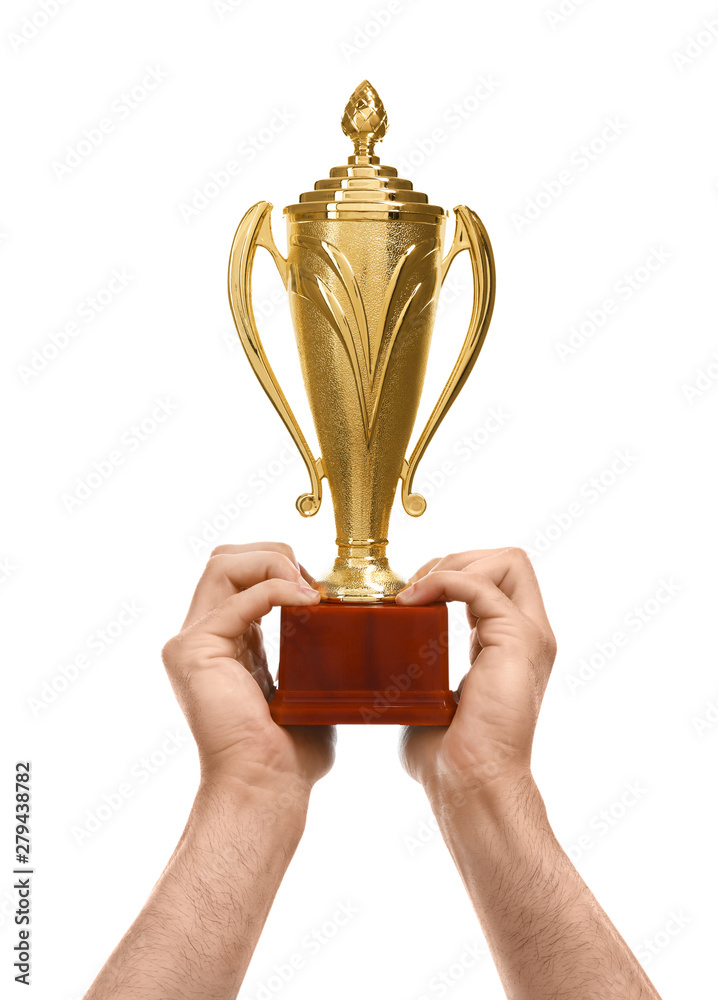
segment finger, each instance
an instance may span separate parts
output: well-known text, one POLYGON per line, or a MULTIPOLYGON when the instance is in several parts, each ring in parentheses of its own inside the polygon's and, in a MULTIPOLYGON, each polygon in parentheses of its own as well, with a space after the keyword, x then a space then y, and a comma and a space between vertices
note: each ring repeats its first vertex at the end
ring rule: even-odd
POLYGON ((436 561, 434 569, 461 570, 471 563, 486 556, 495 554, 506 550, 505 546, 504 548, 483 549, 469 550, 461 552, 449 554, 436 561))
POLYGON ((417 582, 420 578, 437 569, 444 569, 459 570, 485 555, 490 555, 506 549, 486 549, 484 550, 471 550, 431 559, 412 575, 409 581, 411 583, 417 582))
POLYGON ((443 600, 464 602, 478 621, 477 632, 483 648, 494 645, 506 648, 521 648, 523 652, 531 651, 540 644, 539 626, 531 621, 492 580, 489 575, 459 571, 433 571, 411 588, 397 595, 397 604, 427 604, 443 600))
POLYGON ((433 569, 440 560, 440 557, 435 557, 424 563, 409 579, 409 583, 412 584, 416 582, 433 569))
POLYGON ((283 606, 311 605, 319 602, 319 594, 306 586, 280 579, 269 579, 239 593, 231 595, 187 630, 193 637, 210 636, 234 640, 245 633, 253 622, 270 612, 273 608, 283 606))
POLYGON ((304 580, 309 583, 312 588, 316 589, 317 580, 313 576, 300 562, 299 567, 300 573, 304 580))
MULTIPOLYGON (((399 604, 424 604, 439 600, 457 600, 466 602, 468 612, 473 616, 472 659, 475 663, 483 662, 483 673, 493 664, 492 670, 506 671, 506 663, 523 664, 529 662, 531 681, 537 692, 545 688, 552 666, 556 651, 555 639, 548 623, 544 624, 529 617, 486 575, 474 571, 434 571, 420 581, 409 591, 403 591, 396 597, 399 604), (498 658, 485 656, 491 646, 503 654, 498 658), (508 661, 503 653, 510 653, 508 661)), ((484 566, 489 560, 479 560, 479 565, 484 566)), ((467 680, 467 684, 479 682, 467 680)))
POLYGON ((270 551, 277 551, 287 556, 297 567, 300 573, 309 584, 314 587, 317 581, 302 564, 298 563, 296 556, 291 546, 285 543, 269 542, 260 542, 258 543, 250 543, 242 545, 220 545, 213 550, 212 555, 227 554, 238 554, 255 550, 270 551))
POLYGON ((234 593, 252 586, 262 581, 275 577, 299 583, 301 579, 298 567, 285 554, 275 550, 251 550, 243 553, 231 554, 218 553, 211 556, 194 593, 183 627, 189 626, 234 593))
POLYGON ((438 563, 432 572, 463 570, 467 572, 478 572, 489 577, 516 605, 522 612, 545 628, 551 630, 537 579, 529 557, 523 549, 512 547, 502 549, 469 551, 447 556, 438 563))
POLYGON ((245 635, 240 637, 237 642, 237 660, 252 677, 259 686, 268 702, 274 689, 273 679, 269 670, 266 655, 261 637, 261 630, 256 624, 252 624, 245 635), (255 634, 258 634, 258 642, 253 641, 255 634))
POLYGON ((212 555, 227 554, 239 554, 258 550, 279 552, 286 556, 300 568, 292 547, 284 542, 256 542, 237 545, 228 544, 218 546, 212 551, 212 555))

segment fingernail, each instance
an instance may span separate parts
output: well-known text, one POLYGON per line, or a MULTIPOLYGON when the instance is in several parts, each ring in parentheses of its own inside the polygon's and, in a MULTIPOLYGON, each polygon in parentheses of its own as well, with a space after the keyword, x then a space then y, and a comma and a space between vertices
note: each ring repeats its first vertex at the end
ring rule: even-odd
POLYGON ((415 586, 412 584, 401 591, 397 596, 397 598, 403 598, 401 599, 411 598, 415 590, 415 586))
POLYGON ((304 593, 313 596, 318 596, 319 592, 315 589, 303 583, 304 584, 299 584, 299 589, 304 593))

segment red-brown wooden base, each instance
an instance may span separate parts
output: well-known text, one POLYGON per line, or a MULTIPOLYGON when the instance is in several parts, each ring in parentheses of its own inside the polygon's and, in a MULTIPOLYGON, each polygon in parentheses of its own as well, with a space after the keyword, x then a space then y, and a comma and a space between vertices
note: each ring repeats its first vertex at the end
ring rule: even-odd
POLYGON ((457 705, 448 685, 448 617, 446 604, 412 607, 384 604, 322 603, 312 607, 282 607, 278 689, 269 707, 273 718, 279 724, 327 724, 344 723, 449 725, 457 705))

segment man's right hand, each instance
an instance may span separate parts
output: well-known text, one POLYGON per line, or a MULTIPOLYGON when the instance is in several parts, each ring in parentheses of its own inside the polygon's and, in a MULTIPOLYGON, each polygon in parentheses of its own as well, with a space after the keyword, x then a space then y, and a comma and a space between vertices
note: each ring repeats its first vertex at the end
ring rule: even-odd
POLYGON ((277 543, 259 543, 251 545, 224 545, 215 549, 199 582, 181 631, 164 646, 163 658, 171 683, 198 745, 203 781, 223 779, 280 789, 295 788, 300 796, 331 767, 334 758, 335 728, 314 726, 279 727, 272 719, 268 705, 273 689, 262 640, 260 618, 276 606, 318 604, 319 595, 288 545, 277 543))

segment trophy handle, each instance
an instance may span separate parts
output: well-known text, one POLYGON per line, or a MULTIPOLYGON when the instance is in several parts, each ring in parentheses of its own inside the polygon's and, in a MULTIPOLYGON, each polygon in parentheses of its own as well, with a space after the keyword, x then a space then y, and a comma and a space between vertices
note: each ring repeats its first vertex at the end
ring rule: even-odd
POLYGON ((468 332, 455 365, 409 459, 404 461, 401 474, 402 484, 401 496, 405 511, 412 516, 420 516, 426 510, 426 499, 420 494, 411 492, 416 469, 436 431, 471 373, 485 339, 492 314, 495 296, 495 268, 492 247, 487 233, 479 217, 467 206, 457 206, 454 210, 457 218, 453 243, 441 266, 441 280, 442 284, 455 257, 463 250, 468 250, 471 258, 473 277, 473 305, 468 332))
POLYGON ((230 305, 239 337, 255 375, 290 433, 306 465, 310 478, 311 492, 300 496, 296 502, 297 509, 305 517, 313 516, 320 508, 322 497, 321 481, 324 476, 321 458, 315 459, 270 365, 259 336, 251 303, 251 277, 256 249, 262 247, 269 251, 286 288, 288 274, 287 261, 280 253, 274 241, 271 229, 271 204, 262 200, 248 210, 238 227, 233 240, 229 263, 228 288, 230 305))

